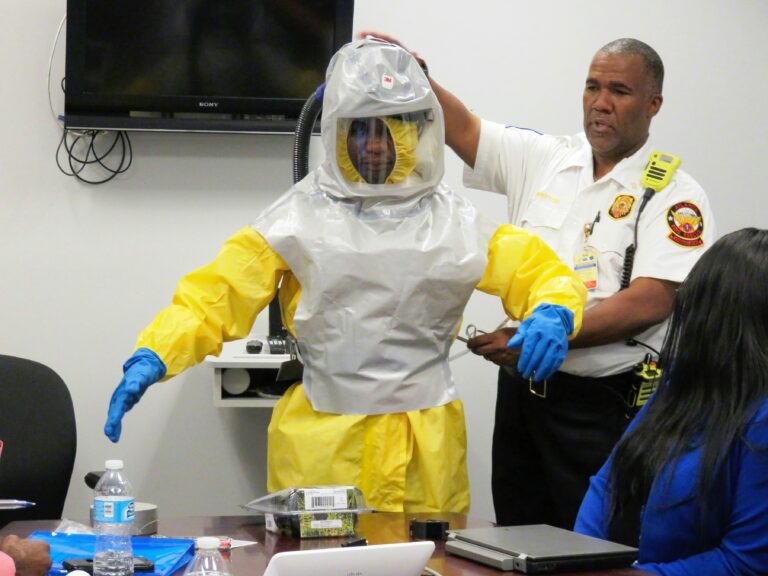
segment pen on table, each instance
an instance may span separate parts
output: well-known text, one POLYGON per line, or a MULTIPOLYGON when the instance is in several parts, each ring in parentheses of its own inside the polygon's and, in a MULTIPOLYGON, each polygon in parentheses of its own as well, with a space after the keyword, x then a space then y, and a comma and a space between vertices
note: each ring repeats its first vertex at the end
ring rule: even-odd
POLYGON ((0 510, 17 509, 30 507, 35 506, 35 503, 30 501, 11 499, 0 499, 0 510))

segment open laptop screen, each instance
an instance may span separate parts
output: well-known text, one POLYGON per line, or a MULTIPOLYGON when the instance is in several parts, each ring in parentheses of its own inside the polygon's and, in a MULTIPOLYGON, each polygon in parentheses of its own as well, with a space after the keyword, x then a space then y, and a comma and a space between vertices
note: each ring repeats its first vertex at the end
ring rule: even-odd
POLYGON ((269 562, 263 576, 295 576, 300 575, 323 576, 345 576, 351 574, 358 576, 419 576, 434 550, 434 544, 431 540, 405 543, 306 550, 276 553, 269 562))

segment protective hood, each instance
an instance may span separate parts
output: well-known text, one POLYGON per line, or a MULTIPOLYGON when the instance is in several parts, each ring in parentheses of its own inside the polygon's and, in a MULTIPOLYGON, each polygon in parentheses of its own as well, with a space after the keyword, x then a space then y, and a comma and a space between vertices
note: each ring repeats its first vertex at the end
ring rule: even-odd
POLYGON ((366 39, 347 44, 334 55, 327 70, 322 113, 322 138, 326 156, 319 177, 319 185, 329 193, 339 198, 381 200, 389 203, 400 200, 415 200, 432 192, 443 176, 444 132, 442 110, 420 65, 408 52, 397 46, 377 39, 366 39))
POLYGON ((405 50, 383 41, 365 40, 345 45, 330 62, 323 104, 322 135, 326 156, 324 163, 297 184, 257 218, 252 225, 288 266, 302 290, 294 309, 283 310, 292 325, 304 365, 303 390, 315 411, 340 414, 383 414, 425 409, 447 404, 457 397, 447 357, 467 301, 482 277, 487 264, 488 242, 494 230, 471 204, 442 185, 444 137, 442 111, 418 63, 405 50))

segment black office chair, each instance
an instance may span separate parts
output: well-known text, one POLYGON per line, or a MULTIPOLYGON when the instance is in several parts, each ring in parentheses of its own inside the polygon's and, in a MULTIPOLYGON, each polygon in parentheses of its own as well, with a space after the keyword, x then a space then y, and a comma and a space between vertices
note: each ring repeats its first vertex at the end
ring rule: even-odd
POLYGON ((0 461, 0 499, 16 499, 36 502, 34 507, 12 510, 0 510, 0 527, 14 520, 57 519, 61 517, 73 469, 76 450, 76 426, 72 400, 66 385, 59 375, 51 369, 35 361, 0 354, 0 438, 4 443, 0 461))

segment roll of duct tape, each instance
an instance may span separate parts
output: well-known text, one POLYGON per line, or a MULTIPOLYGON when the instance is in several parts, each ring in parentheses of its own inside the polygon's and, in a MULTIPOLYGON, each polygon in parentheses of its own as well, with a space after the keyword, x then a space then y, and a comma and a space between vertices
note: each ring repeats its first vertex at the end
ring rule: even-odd
POLYGON ((158 526, 158 509, 157 505, 143 502, 135 502, 134 531, 134 535, 147 535, 156 533, 158 526))

